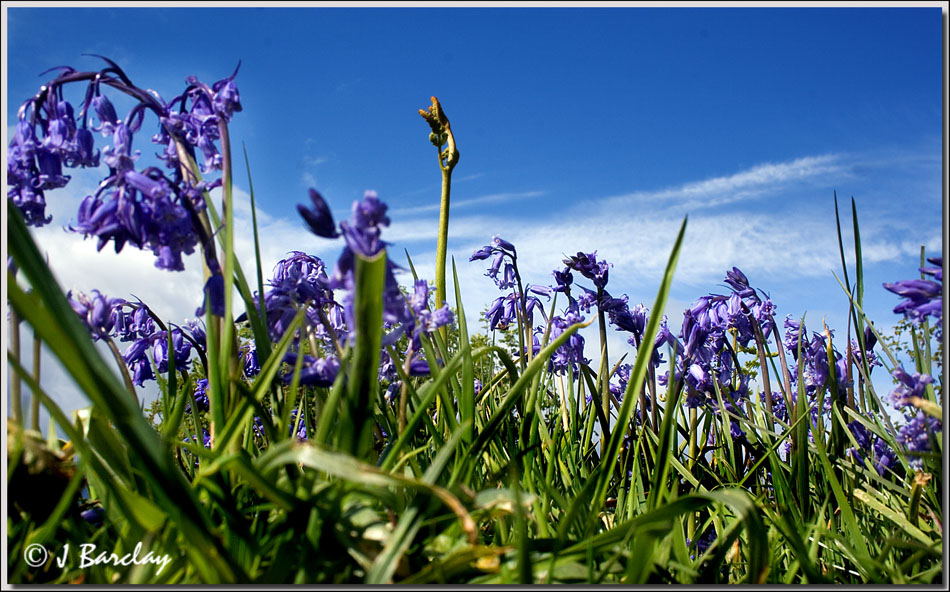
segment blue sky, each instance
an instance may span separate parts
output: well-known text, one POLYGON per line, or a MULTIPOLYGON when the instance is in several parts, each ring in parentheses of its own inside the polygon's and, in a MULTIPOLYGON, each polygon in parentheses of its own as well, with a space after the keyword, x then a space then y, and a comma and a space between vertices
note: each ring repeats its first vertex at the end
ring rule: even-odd
MULTIPOLYGON (((313 186, 326 196, 338 219, 347 217, 350 203, 371 188, 391 207, 391 255, 401 263, 407 249, 422 276, 433 278, 440 177, 427 126, 417 113, 435 94, 451 120, 462 157, 454 175, 450 252, 458 261, 465 305, 472 319, 496 294, 481 262, 468 263, 469 254, 498 234, 517 245, 526 282, 545 284, 565 254, 595 250, 614 265, 608 290, 651 307, 679 222, 689 214, 689 227, 667 313, 677 330, 683 309, 698 297, 721 288, 725 272, 735 264, 776 302, 778 317, 804 315, 810 329, 819 329, 823 319, 836 329, 843 349, 848 303, 832 273, 840 273, 832 196, 835 189, 848 219, 852 195, 858 207, 865 260, 867 312, 882 326, 893 325, 898 298, 880 288, 882 282, 915 277, 921 244, 933 255, 942 251, 942 31, 940 7, 927 8, 457 8, 8 8, 5 130, 10 138, 19 105, 50 77, 37 75, 55 65, 95 70, 100 62, 84 53, 104 54, 122 66, 133 81, 170 99, 183 89, 185 77, 192 74, 209 83, 231 74, 240 59, 238 83, 244 108, 231 123, 234 146, 246 144, 261 214, 266 271, 288 250, 305 250, 334 262, 341 246, 306 234, 294 210, 313 186)), ((97 254, 93 243, 61 231, 98 177, 82 174, 63 190, 47 194, 54 223, 35 233, 65 287, 127 297, 134 291, 170 320, 190 315, 200 298, 200 263, 193 257, 180 275, 154 270, 148 253, 97 254)), ((154 121, 136 139, 135 147, 148 155, 154 121)), ((243 162, 235 172, 240 196, 248 189, 243 162)), ((247 236, 239 246, 251 266, 247 236)))

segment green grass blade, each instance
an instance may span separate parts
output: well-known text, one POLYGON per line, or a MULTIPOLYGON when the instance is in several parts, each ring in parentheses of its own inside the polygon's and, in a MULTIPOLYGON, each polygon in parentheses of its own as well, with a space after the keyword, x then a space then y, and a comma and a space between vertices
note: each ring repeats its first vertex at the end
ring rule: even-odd
POLYGON ((387 262, 386 251, 382 250, 372 258, 354 255, 354 301, 353 305, 355 345, 347 377, 349 383, 340 432, 340 448, 351 452, 360 458, 364 458, 372 446, 372 407, 375 403, 379 384, 377 378, 382 336, 383 297, 387 262))

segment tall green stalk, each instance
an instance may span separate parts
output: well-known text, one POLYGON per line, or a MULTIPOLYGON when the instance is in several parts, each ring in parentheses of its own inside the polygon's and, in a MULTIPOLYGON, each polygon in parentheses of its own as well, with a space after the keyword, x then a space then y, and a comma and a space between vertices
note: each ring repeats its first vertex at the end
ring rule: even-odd
MULTIPOLYGON (((419 113, 429 124, 432 131, 428 139, 437 147, 442 178, 439 227, 438 235, 435 285, 436 289, 436 307, 440 306, 446 302, 446 267, 451 181, 452 172, 459 159, 459 155, 449 121, 444 112, 437 98, 433 96, 431 100, 432 104, 427 110, 420 109, 419 113)), ((443 328, 440 330, 444 340, 447 331, 443 328)))

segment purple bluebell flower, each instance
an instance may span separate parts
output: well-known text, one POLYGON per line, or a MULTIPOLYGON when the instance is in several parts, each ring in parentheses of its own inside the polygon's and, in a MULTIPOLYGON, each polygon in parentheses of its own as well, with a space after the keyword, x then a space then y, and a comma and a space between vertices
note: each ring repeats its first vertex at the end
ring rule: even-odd
POLYGON ((79 72, 66 67, 19 109, 17 133, 8 150, 8 194, 30 225, 40 226, 46 223, 44 191, 65 186, 70 178, 62 168, 97 167, 101 161, 109 167, 109 176, 100 183, 98 191, 82 201, 76 224, 69 229, 98 238, 98 250, 113 241, 117 253, 127 244, 154 252, 157 268, 177 271, 183 269, 182 254, 192 254, 202 232, 189 208, 200 209, 204 206, 200 192, 219 184, 220 180, 194 185, 182 175, 175 141, 183 142, 185 151, 200 148, 205 155, 204 173, 222 165, 213 141, 219 139, 218 117, 228 118, 242 107, 232 76, 216 83, 212 89, 190 78, 187 92, 167 105, 156 93, 135 87, 116 64, 106 59, 108 67, 99 72, 79 72), (172 179, 152 167, 139 172, 134 168, 141 152, 132 149, 134 136, 141 128, 147 111, 156 114, 162 129, 153 139, 165 145, 165 153, 159 156, 172 168, 172 179), (138 100, 124 119, 119 118, 111 101, 100 90, 106 84, 138 100), (65 84, 81 81, 89 84, 77 119, 72 105, 62 97, 65 84), (111 144, 98 151, 93 132, 99 132, 111 144), (97 126, 88 126, 90 114, 99 121, 97 126), (191 98, 191 111, 185 108, 191 98), (174 104, 181 104, 176 114, 174 104))
POLYGON ((80 293, 74 295, 71 290, 67 295, 67 299, 75 312, 80 316, 94 340, 98 341, 103 337, 108 336, 113 329, 116 318, 113 310, 126 302, 122 299, 106 297, 97 290, 92 290, 91 295, 80 293))
MULTIPOLYGON (((169 356, 168 353, 168 333, 164 331, 160 331, 153 334, 150 338, 153 350, 153 356, 158 372, 163 373, 167 372, 169 356)), ((175 363, 177 368, 182 368, 191 356, 192 344, 183 336, 181 329, 173 328, 171 332, 173 349, 175 358, 175 363)))
MULTIPOLYGON (((332 356, 325 358, 317 358, 305 354, 301 365, 300 384, 324 387, 332 386, 339 370, 339 360, 332 356)), ((284 362, 290 366, 283 377, 284 383, 290 383, 293 377, 293 368, 296 363, 298 354, 291 352, 285 355, 284 362)))
MULTIPOLYGON (((207 392, 208 385, 208 381, 205 377, 197 381, 196 384, 194 394, 196 404, 199 411, 208 411, 210 407, 210 403, 207 392)), ((187 402, 185 409, 185 413, 191 413, 191 404, 187 402)))
POLYGON ((516 253, 514 245, 496 235, 493 239, 491 244, 476 250, 470 258, 470 261, 485 260, 494 255, 491 265, 485 275, 491 278, 500 289, 505 290, 513 288, 517 285, 517 273, 515 265, 516 253))
POLYGON ((246 377, 252 378, 259 374, 261 369, 258 361, 256 349, 254 342, 250 342, 242 348, 243 366, 243 370, 246 377))
POLYGON ((260 416, 253 417, 252 430, 255 436, 262 438, 264 435, 264 430, 262 422, 260 416))
POLYGON ((885 476, 891 473, 897 462, 897 453, 881 438, 876 438, 874 446, 874 453, 875 463, 874 468, 879 475, 885 476))
POLYGON ((106 95, 96 95, 91 101, 92 108, 100 122, 99 127, 93 129, 93 131, 98 131, 105 137, 113 135, 116 127, 119 122, 116 110, 106 95))
POLYGON ((223 317, 225 314, 225 296, 224 292, 225 288, 224 279, 220 272, 215 272, 206 281, 203 292, 204 294, 203 301, 200 307, 196 309, 195 315, 200 317, 205 314, 206 308, 210 306, 210 311, 212 315, 223 317))
POLYGON ((579 309, 585 313, 589 313, 592 307, 597 306, 597 294, 594 292, 580 285, 581 293, 575 300, 579 309))
MULTIPOLYGON (((579 364, 588 364, 589 360, 584 357, 584 338, 576 330, 564 344, 559 347, 549 359, 548 370, 560 374, 565 374, 569 367, 576 376, 579 364)), ((562 316, 555 316, 550 319, 550 339, 555 339, 565 332, 570 326, 585 321, 574 304, 569 306, 562 316)))
POLYGON ((470 257, 469 261, 484 260, 492 256, 493 250, 491 246, 484 246, 473 253, 470 257))
MULTIPOLYGON (((789 419, 788 412, 785 399, 781 392, 771 392, 770 395, 773 416, 783 422, 788 423, 789 419)), ((766 399, 766 395, 765 391, 759 391, 759 397, 764 406, 766 399)))
MULTIPOLYGON (((409 375, 417 377, 422 376, 428 376, 431 371, 430 366, 423 353, 421 352, 416 352, 409 365, 409 375)), ((437 359, 435 364, 441 365, 443 360, 437 359)))
POLYGON ((141 338, 146 339, 152 335, 156 330, 156 325, 147 308, 140 303, 132 314, 132 320, 128 327, 130 339, 123 339, 123 341, 127 341, 141 338))
POLYGON ((94 506, 81 512, 80 517, 85 521, 98 529, 103 525, 105 514, 104 510, 99 506, 94 506))
POLYGON ((940 420, 919 410, 906 424, 899 429, 897 440, 908 455, 908 463, 915 469, 921 469, 923 464, 922 454, 932 450, 931 439, 935 439, 942 429, 942 424, 940 420))
MULTIPOLYGON (((715 541, 717 537, 717 533, 714 528, 709 528, 704 534, 697 539, 695 547, 696 551, 701 556, 715 541)), ((691 541, 687 538, 687 547, 691 546, 691 541)), ((695 556, 691 554, 689 558, 695 560, 695 556)))
POLYGON ((731 271, 728 271, 726 276, 725 281, 742 299, 751 298, 755 297, 755 290, 750 287, 747 277, 737 267, 733 267, 731 271))
POLYGON ((150 344, 150 339, 146 337, 133 341, 122 357, 126 364, 133 373, 132 378, 134 384, 138 386, 143 386, 145 380, 151 380, 155 378, 153 373, 152 366, 146 354, 150 344))
POLYGON ((45 215, 46 202, 43 190, 44 183, 39 180, 39 171, 36 161, 38 146, 34 133, 34 127, 22 119, 18 124, 14 138, 8 149, 7 183, 9 187, 7 195, 22 214, 26 223, 31 226, 42 226, 50 222, 51 217, 45 215))
POLYGON ((201 350, 206 350, 206 333, 202 322, 198 319, 191 319, 186 321, 185 328, 201 350))
POLYGON ((293 251, 288 258, 281 260, 275 265, 273 278, 264 298, 269 334, 274 341, 278 341, 296 315, 299 307, 304 307, 309 324, 317 328, 318 335, 323 335, 325 329, 321 323, 319 310, 327 306, 336 307, 332 291, 328 288, 329 280, 326 274, 324 262, 317 257, 298 251, 293 251))
POLYGON ((589 253, 578 252, 576 255, 564 260, 564 264, 569 268, 576 271, 593 282, 596 287, 600 288, 604 288, 608 281, 608 275, 610 264, 603 260, 598 261, 596 258, 596 251, 589 253))
POLYGON ((554 289, 555 292, 569 293, 573 278, 572 274, 569 267, 566 267, 562 270, 553 270, 552 275, 554 276, 556 285, 554 289))
POLYGON ((240 66, 240 62, 232 75, 214 83, 211 89, 213 93, 212 102, 215 112, 229 122, 232 117, 234 112, 238 112, 242 111, 239 92, 234 82, 240 66))
MULTIPOLYGON (((211 445, 211 438, 210 434, 207 429, 202 429, 202 445, 206 448, 210 449, 211 445)), ((199 440, 195 434, 190 437, 183 438, 185 442, 196 442, 199 440)), ((198 465, 197 459, 195 465, 198 465)))
POLYGON ((515 246, 511 243, 503 239, 500 236, 496 235, 493 238, 492 243, 495 248, 510 252, 512 254, 516 254, 515 246))
POLYGON ((884 283, 883 287, 905 299, 894 308, 894 313, 903 314, 905 318, 915 322, 922 322, 929 316, 933 316, 939 322, 942 318, 942 257, 928 259, 935 267, 920 268, 921 272, 934 278, 933 280, 927 279, 916 279, 904 280, 893 283, 884 283))
POLYGON ((305 418, 301 417, 299 421, 299 426, 297 421, 298 409, 293 409, 290 414, 289 435, 292 436, 296 436, 298 442, 302 442, 307 441, 307 431, 305 418))
POLYGON ((426 280, 415 280, 413 294, 410 300, 410 306, 414 317, 407 321, 407 331, 412 332, 413 350, 421 349, 420 336, 424 333, 432 334, 438 327, 451 325, 454 320, 454 316, 447 304, 433 311, 428 310, 429 289, 426 280))
POLYGON ((807 346, 807 332, 803 321, 793 319, 791 315, 787 315, 784 324, 786 330, 783 342, 784 347, 790 352, 796 361, 798 357, 799 341, 801 341, 801 346, 804 350, 807 346))
POLYGON ((391 221, 385 214, 388 208, 386 204, 379 200, 375 191, 366 191, 363 200, 354 201, 350 220, 339 223, 348 248, 352 252, 368 258, 374 256, 388 244, 380 239, 381 227, 388 227, 391 221))
POLYGON ((618 401, 622 401, 630 376, 632 368, 632 364, 623 364, 617 368, 617 371, 613 374, 618 378, 618 383, 609 382, 609 389, 610 391, 618 401))
POLYGON ((298 211, 312 232, 318 236, 332 239, 340 236, 336 229, 332 214, 324 198, 315 190, 311 188, 309 192, 312 207, 308 208, 302 205, 297 206, 298 211))
POLYGON ((942 257, 936 257, 926 259, 932 265, 919 268, 920 272, 924 274, 932 277, 937 281, 942 281, 942 257))
POLYGON ((934 378, 926 374, 916 372, 912 375, 904 371, 903 367, 895 367, 891 373, 898 386, 889 394, 893 404, 897 409, 913 405, 910 399, 914 397, 921 398, 925 397, 925 391, 927 386, 934 383, 934 378))

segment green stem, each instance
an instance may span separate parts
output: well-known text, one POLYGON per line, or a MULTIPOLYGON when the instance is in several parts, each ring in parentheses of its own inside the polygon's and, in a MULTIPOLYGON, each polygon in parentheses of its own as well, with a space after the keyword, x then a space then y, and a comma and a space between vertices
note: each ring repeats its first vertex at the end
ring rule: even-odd
POLYGON ((134 399, 138 402, 137 396, 133 382, 128 370, 128 367, 123 358, 114 341, 109 336, 103 336, 102 338, 108 345, 118 365, 127 389, 134 399))
MULTIPOLYGON (((446 268, 450 197, 452 168, 442 166, 440 154, 440 166, 442 170, 442 181, 440 211, 435 283, 436 287, 436 308, 440 307, 446 300, 446 268)), ((440 331, 444 339, 447 335, 444 326, 440 331)))
MULTIPOLYGON (((607 427, 609 431, 610 398, 609 395, 609 384, 610 376, 607 375, 608 369, 608 350, 607 345, 606 322, 604 310, 599 304, 602 300, 603 296, 603 288, 598 288, 597 300, 598 304, 598 311, 599 331, 601 346, 601 361, 597 387, 600 394, 601 394, 603 413, 607 419, 607 427)), ((608 432, 601 435, 601 448, 602 456, 606 451, 610 435, 608 432)))
MULTIPOLYGON (((11 413, 10 417, 17 425, 21 425, 22 417, 21 380, 19 374, 16 370, 12 370, 10 389, 11 407, 11 413)), ((9 312, 10 316, 10 353, 18 363, 20 359, 20 345, 19 316, 11 307, 9 312)))
MULTIPOLYGON (((33 377, 36 384, 40 384, 41 365, 41 350, 42 342, 38 334, 38 332, 34 331, 33 344, 33 377)), ((31 401, 31 430, 40 431, 39 421, 40 399, 34 392, 31 401)))

